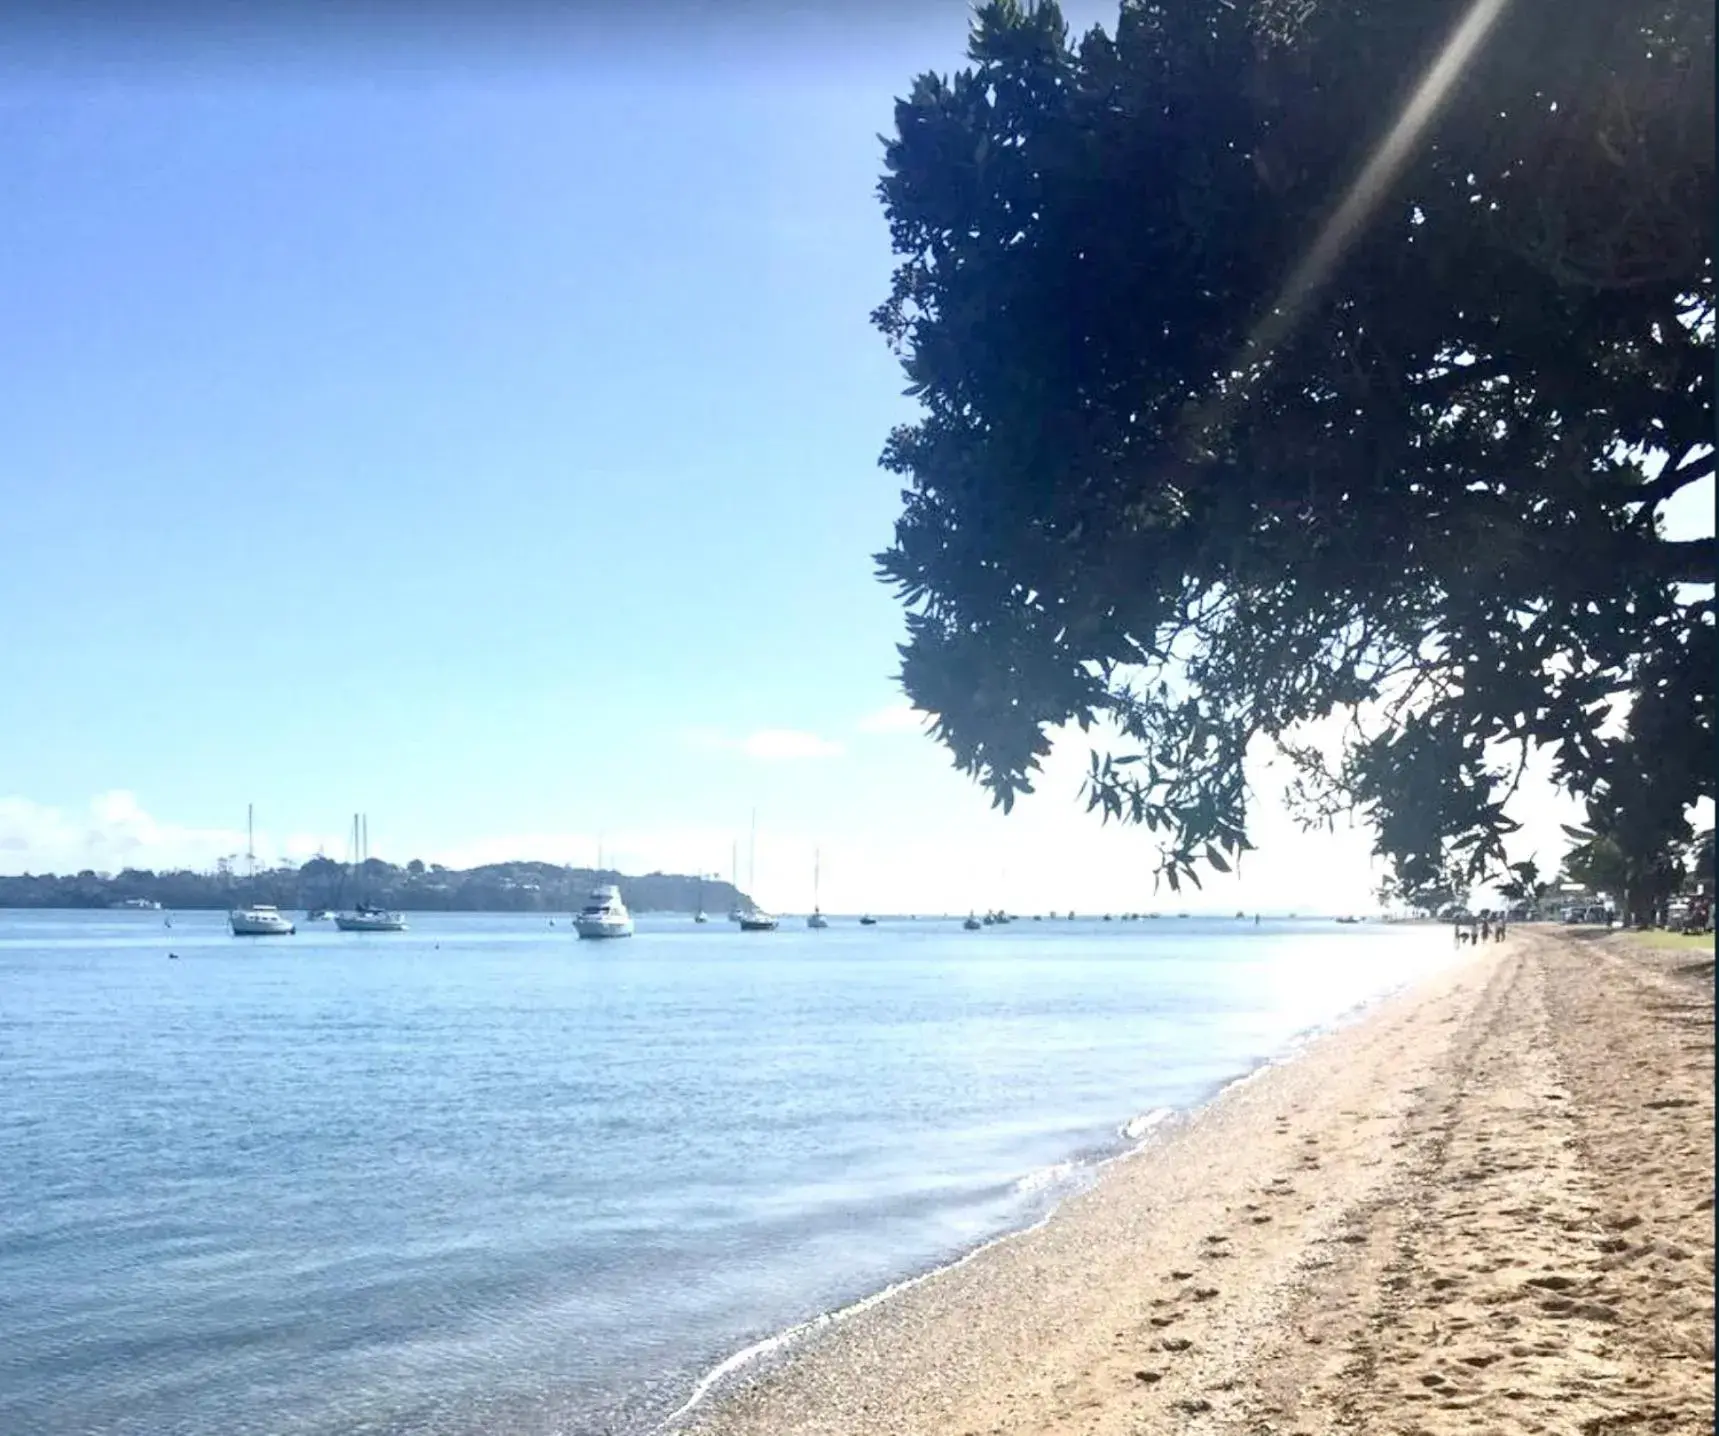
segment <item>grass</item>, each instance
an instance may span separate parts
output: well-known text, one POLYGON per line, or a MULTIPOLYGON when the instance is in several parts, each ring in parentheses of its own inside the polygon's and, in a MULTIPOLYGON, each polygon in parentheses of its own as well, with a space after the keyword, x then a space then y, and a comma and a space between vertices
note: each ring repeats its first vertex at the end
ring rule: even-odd
POLYGON ((1626 940, 1637 945, 1655 948, 1691 950, 1713 952, 1715 947, 1714 933, 1684 935, 1665 930, 1655 929, 1644 931, 1626 931, 1621 934, 1626 940))

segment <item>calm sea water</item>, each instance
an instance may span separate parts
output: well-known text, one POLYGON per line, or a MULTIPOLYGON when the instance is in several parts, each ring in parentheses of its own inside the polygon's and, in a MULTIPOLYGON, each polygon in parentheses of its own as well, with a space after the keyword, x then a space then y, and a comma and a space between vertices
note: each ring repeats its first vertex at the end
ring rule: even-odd
POLYGON ((416 915, 407 935, 348 935, 305 925, 293 939, 234 940, 217 913, 157 914, 0 913, 0 1432, 44 1436, 428 1433, 437 1436, 648 1431, 717 1361, 785 1326, 847 1303, 1040 1216, 1147 1114, 1193 1106, 1314 1028, 1450 958, 1443 931, 1309 922, 1031 923, 966 934, 951 920, 741 934, 725 923, 645 918, 631 943, 590 944, 537 916, 416 915))

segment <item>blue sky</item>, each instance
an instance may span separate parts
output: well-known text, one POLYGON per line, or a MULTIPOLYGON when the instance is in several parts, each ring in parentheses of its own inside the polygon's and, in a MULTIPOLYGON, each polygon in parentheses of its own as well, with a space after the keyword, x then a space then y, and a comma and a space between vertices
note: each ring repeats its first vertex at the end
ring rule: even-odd
MULTIPOLYGON (((0 51, 13 70, 0 94, 0 485, 8 670, 0 721, 0 870, 207 863, 237 847, 246 803, 256 802, 265 856, 339 848, 349 813, 368 810, 377 854, 459 862, 515 856, 590 862, 597 840, 625 868, 721 868, 759 809, 759 895, 781 907, 806 906, 811 847, 823 847, 828 907, 1152 906, 1149 846, 1077 812, 1079 750, 1059 754, 1042 796, 1005 822, 902 713, 893 675, 902 617, 869 560, 889 539, 900 486, 874 462, 889 427, 910 413, 896 365, 867 316, 886 291, 892 258, 874 188, 893 101, 917 71, 959 63, 965 12, 948 2, 889 13, 874 27, 757 18, 714 30, 658 23, 498 42, 500 32, 329 45, 282 33, 234 50, 185 35, 153 57, 56 37, 50 52, 0 51)), ((1212 906, 1361 907, 1372 883, 1359 834, 1310 842, 1269 814, 1250 873, 1211 891, 1212 906)))

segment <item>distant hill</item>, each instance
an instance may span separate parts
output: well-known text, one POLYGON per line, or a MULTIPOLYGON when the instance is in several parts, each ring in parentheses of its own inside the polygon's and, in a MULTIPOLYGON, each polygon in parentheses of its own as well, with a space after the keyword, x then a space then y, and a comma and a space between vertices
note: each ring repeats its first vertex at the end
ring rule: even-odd
POLYGON ((343 907, 359 900, 407 911, 570 911, 583 905, 595 885, 617 884, 628 907, 635 912, 694 912, 701 901, 706 912, 721 916, 744 899, 730 883, 660 872, 637 876, 537 862, 500 863, 461 871, 415 861, 401 867, 375 859, 367 860, 356 882, 346 865, 316 857, 300 867, 282 866, 259 873, 252 879, 223 870, 214 873, 128 869, 116 874, 0 876, 0 908, 107 908, 131 899, 153 899, 169 910, 224 909, 251 901, 271 903, 288 910, 343 907))

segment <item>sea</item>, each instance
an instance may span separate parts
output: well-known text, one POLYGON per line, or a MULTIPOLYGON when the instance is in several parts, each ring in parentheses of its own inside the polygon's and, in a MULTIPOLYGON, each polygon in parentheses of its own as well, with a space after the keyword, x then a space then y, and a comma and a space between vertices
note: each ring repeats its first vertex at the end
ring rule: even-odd
POLYGON ((642 915, 630 941, 579 942, 564 915, 413 914, 405 934, 345 934, 301 920, 296 937, 234 939, 219 913, 0 911, 0 1432, 23 1436, 551 1436, 652 1433, 782 1334, 1038 1221, 1151 1131, 1453 957, 1443 928, 1299 919, 1021 920, 967 933, 959 915, 741 932, 724 920, 642 915))

